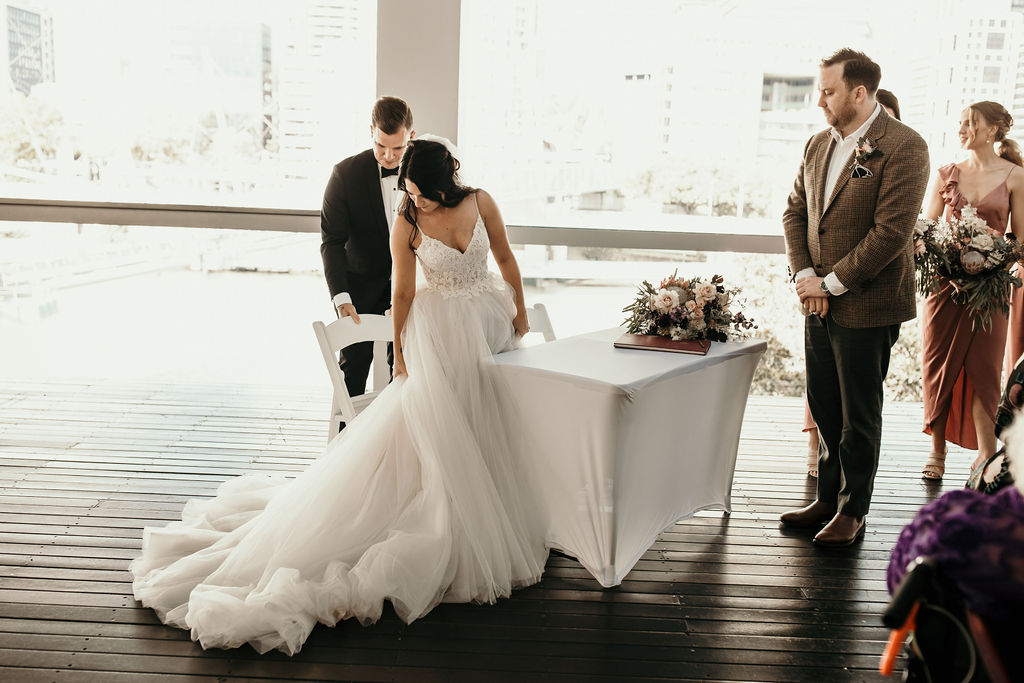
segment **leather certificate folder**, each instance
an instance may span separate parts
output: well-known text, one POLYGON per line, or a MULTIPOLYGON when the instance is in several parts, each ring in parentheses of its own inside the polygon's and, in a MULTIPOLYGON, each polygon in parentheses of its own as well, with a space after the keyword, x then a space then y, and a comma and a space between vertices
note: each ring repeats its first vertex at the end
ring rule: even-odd
POLYGON ((642 335, 626 333, 619 337, 614 343, 614 347, 619 348, 662 351, 702 355, 706 355, 711 345, 711 340, 675 340, 654 335, 642 335))

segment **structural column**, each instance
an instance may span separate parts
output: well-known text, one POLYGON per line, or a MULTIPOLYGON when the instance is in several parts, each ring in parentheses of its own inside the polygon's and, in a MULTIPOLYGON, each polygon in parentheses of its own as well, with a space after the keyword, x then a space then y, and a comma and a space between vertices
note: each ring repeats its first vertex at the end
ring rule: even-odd
POLYGON ((442 135, 457 143, 458 129, 458 113, 461 0, 378 0, 377 35, 377 96, 397 96, 407 101, 412 108, 417 132, 442 135))

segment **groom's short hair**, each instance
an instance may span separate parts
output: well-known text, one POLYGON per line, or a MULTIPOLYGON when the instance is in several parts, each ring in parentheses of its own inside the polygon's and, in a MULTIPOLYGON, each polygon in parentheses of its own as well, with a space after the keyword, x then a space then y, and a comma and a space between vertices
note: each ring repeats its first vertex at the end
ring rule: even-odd
POLYGON ((862 84, 870 96, 875 94, 881 79, 881 68, 863 52, 856 51, 850 48, 843 48, 838 50, 830 56, 822 60, 820 66, 824 68, 839 64, 843 65, 842 79, 850 90, 862 84))
POLYGON ((374 105, 371 116, 371 124, 384 133, 390 135, 396 133, 403 127, 408 131, 413 130, 413 118, 411 110, 405 101, 396 97, 385 96, 378 99, 374 105))

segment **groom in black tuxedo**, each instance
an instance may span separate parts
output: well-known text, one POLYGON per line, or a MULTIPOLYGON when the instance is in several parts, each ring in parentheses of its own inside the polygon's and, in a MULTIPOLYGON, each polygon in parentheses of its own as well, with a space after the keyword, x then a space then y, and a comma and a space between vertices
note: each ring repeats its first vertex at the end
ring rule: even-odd
MULTIPOLYGON (((345 159, 335 165, 324 194, 321 216, 321 252, 326 280, 339 317, 351 317, 358 325, 360 313, 382 314, 390 307, 392 266, 389 244, 389 231, 394 219, 399 192, 397 186, 398 166, 408 141, 414 136, 412 111, 402 99, 382 96, 374 105, 371 117, 372 148, 345 159)), ((349 394, 353 396, 364 394, 372 355, 372 341, 349 346, 342 352, 340 364, 349 394)))

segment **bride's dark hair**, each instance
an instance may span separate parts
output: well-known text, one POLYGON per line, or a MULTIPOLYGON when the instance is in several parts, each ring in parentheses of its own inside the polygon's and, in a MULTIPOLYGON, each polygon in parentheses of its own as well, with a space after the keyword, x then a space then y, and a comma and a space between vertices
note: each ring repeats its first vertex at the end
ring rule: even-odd
MULTIPOLYGON (((456 206, 476 189, 461 184, 458 172, 461 165, 444 144, 430 140, 418 140, 414 139, 409 141, 401 159, 398 177, 398 188, 404 193, 406 189, 406 179, 411 180, 419 189, 422 196, 449 208, 456 206)), ((405 193, 400 210, 402 214, 413 227, 410 237, 410 248, 419 230, 417 223, 418 213, 415 205, 405 193)))

